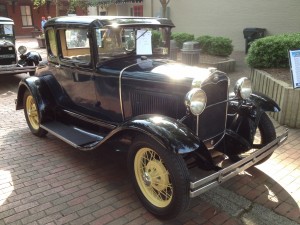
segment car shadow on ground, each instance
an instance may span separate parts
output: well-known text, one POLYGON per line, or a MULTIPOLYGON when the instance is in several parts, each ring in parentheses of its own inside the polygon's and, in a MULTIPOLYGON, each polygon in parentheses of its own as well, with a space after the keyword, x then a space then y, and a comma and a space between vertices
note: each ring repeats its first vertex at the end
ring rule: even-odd
POLYGON ((278 215, 298 221, 300 217, 300 212, 298 204, 285 188, 257 167, 251 167, 236 177, 225 183, 222 186, 227 189, 232 191, 237 194, 252 202, 252 204, 260 205, 277 213, 278 215))

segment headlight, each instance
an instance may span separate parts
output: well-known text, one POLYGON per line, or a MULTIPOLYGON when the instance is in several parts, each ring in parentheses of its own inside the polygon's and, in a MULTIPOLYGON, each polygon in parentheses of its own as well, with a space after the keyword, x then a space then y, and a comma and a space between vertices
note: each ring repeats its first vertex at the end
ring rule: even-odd
POLYGON ((18 48, 18 52, 21 54, 22 54, 26 53, 27 49, 25 46, 21 46, 18 48))
POLYGON ((190 110, 193 115, 197 116, 201 114, 205 108, 207 100, 207 98, 205 92, 199 88, 194 88, 186 94, 185 100, 185 104, 190 110))
POLYGON ((249 98, 252 93, 252 87, 251 82, 248 78, 244 77, 242 78, 240 78, 236 83, 234 89, 235 94, 243 99, 245 99, 249 98))

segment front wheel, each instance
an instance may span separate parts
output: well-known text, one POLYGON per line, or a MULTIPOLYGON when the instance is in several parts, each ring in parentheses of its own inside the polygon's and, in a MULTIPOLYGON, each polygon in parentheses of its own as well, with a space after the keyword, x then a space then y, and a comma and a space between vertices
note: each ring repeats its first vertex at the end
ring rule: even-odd
MULTIPOLYGON (((263 112, 260 119, 259 123, 254 136, 254 140, 252 146, 254 148, 247 152, 240 155, 234 155, 228 157, 234 161, 236 161, 250 154, 254 151, 258 149, 260 149, 272 141, 276 139, 276 132, 273 123, 265 112, 263 112)), ((257 163, 255 164, 258 165, 268 160, 272 155, 272 153, 265 158, 257 163)))
POLYGON ((39 111, 36 103, 35 100, 29 91, 27 90, 25 93, 23 98, 24 112, 27 124, 33 134, 39 137, 44 137, 47 133, 47 131, 46 131, 40 127, 40 122, 39 111))
POLYGON ((184 161, 181 156, 171 152, 152 139, 144 136, 138 136, 134 141, 130 149, 127 160, 130 177, 133 183, 133 185, 138 197, 146 209, 156 216, 162 219, 166 219, 173 218, 188 208, 189 200, 189 177, 187 168, 184 161))

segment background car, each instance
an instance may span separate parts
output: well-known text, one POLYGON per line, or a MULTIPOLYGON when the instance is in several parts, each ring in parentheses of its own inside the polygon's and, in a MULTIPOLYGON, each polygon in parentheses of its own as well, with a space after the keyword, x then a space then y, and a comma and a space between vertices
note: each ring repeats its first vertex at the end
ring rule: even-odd
POLYGON ((28 53, 25 46, 20 46, 18 50, 20 57, 19 61, 18 58, 16 49, 15 44, 15 39, 14 24, 13 20, 5 17, 0 17, 0 74, 12 74, 25 73, 29 72, 30 75, 34 75, 36 67, 42 59, 39 53, 33 51, 28 53))

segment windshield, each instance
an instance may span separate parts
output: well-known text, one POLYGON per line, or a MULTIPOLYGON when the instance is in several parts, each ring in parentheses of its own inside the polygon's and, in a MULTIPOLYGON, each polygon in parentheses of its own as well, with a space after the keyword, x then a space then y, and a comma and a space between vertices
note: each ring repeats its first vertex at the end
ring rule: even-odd
POLYGON ((5 35, 9 36, 13 36, 13 26, 10 24, 0 24, 0 35, 4 35, 7 36, 5 35))
POLYGON ((111 27, 112 28, 100 29, 96 29, 97 45, 98 46, 99 60, 102 61, 126 55, 128 54, 145 55, 168 56, 169 52, 169 48, 167 40, 169 32, 168 28, 161 28, 135 27, 119 27, 115 28, 111 27))
POLYGON ((13 25, 11 24, 0 24, 0 38, 1 40, 5 39, 10 41, 14 43, 13 25))

